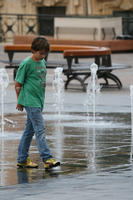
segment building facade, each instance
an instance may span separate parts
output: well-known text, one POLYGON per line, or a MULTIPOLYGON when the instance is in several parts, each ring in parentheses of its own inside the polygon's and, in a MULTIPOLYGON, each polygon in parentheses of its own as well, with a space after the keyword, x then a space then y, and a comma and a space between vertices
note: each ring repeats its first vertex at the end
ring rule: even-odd
MULTIPOLYGON (((126 17, 133 17, 133 0, 0 0, 0 41, 4 40, 6 41, 12 39, 15 34, 36 34, 54 36, 55 32, 55 18, 60 16, 65 17, 70 17, 74 18, 74 16, 84 18, 99 18, 103 16, 126 17)), ((124 34, 133 34, 133 25, 130 21, 126 21, 124 25, 123 24, 124 34)), ((110 32, 114 35, 112 30, 118 25, 112 25, 110 32)), ((92 30, 90 26, 88 26, 90 32, 95 32, 94 26, 92 30)), ((118 32, 121 33, 120 27, 118 32)), ((92 37, 94 39, 94 33, 92 37)), ((109 26, 107 21, 107 26, 109 26)), ((57 27, 56 31, 59 28, 57 27)), ((70 22, 71 24, 71 19, 70 22)))
POLYGON ((52 14, 50 13, 57 14, 63 14, 63 10, 62 12, 61 8, 65 9, 64 10, 64 14, 67 15, 81 15, 85 16, 92 15, 112 15, 113 11, 126 11, 133 10, 133 0, 0 0, 0 13, 12 13, 17 14, 15 13, 26 14, 52 14))

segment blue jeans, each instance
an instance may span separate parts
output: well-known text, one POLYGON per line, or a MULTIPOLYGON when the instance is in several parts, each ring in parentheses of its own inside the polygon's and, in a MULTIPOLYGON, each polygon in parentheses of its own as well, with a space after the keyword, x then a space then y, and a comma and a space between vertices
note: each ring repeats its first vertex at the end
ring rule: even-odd
POLYGON ((47 159, 48 159, 52 157, 51 153, 50 152, 49 147, 46 141, 45 132, 44 122, 41 109, 40 108, 30 107, 25 107, 25 109, 27 113, 27 119, 24 131, 22 136, 20 142, 18 149, 18 162, 24 162, 26 161, 29 154, 28 155, 30 145, 34 134, 35 134, 36 141, 39 152, 41 157, 44 163, 47 159))

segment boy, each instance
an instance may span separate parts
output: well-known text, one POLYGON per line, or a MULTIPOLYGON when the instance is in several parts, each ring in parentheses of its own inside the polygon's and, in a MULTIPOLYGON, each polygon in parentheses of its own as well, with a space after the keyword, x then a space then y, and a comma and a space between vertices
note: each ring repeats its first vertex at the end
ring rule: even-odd
POLYGON ((46 63, 45 58, 47 57, 49 50, 49 44, 44 37, 38 37, 33 40, 31 47, 32 55, 23 60, 20 65, 16 76, 15 83, 15 89, 18 101, 16 108, 21 112, 25 108, 27 115, 27 119, 24 131, 22 136, 20 142, 18 149, 18 162, 17 166, 22 167, 28 167, 35 168, 39 166, 30 160, 28 152, 34 133, 36 140, 38 149, 43 162, 44 162, 44 168, 47 169, 60 165, 60 162, 57 162, 52 156, 48 145, 46 141, 44 123, 42 113, 44 102, 45 93, 46 79, 46 63))

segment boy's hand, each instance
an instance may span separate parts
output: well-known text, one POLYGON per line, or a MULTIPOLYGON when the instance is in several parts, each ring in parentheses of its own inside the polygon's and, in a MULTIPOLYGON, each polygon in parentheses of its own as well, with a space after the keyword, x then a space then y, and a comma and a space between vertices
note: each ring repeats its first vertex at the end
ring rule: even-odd
POLYGON ((17 104, 16 107, 17 110, 19 111, 23 111, 23 106, 21 104, 17 104))

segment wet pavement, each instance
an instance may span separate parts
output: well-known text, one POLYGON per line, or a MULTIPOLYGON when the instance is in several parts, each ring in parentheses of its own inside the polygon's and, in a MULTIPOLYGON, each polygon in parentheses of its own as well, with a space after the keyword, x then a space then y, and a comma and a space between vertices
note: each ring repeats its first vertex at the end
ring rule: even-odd
MULTIPOLYGON (((48 142, 51 150, 56 159, 61 161, 61 166, 49 171, 45 171, 37 150, 35 140, 33 140, 30 150, 30 154, 32 159, 39 164, 39 169, 18 169, 16 166, 17 148, 20 137, 24 127, 25 119, 25 113, 18 113, 15 108, 16 100, 12 77, 12 70, 7 70, 10 78, 10 84, 5 95, 5 116, 6 120, 4 136, 0 136, 1 159, 0 166, 0 200, 6 200, 10 199, 21 200, 25 199, 32 200, 36 199, 40 200, 44 198, 64 200, 68 199, 101 200, 129 200, 133 198, 133 182, 132 149, 133 143, 131 135, 131 116, 130 95, 129 86, 133 83, 132 79, 133 69, 127 69, 114 72, 120 77, 124 87, 120 90, 116 89, 104 89, 96 97, 96 121, 94 126, 93 119, 92 106, 89 107, 89 117, 85 105, 87 94, 79 90, 68 90, 64 92, 64 107, 60 116, 56 113, 55 104, 54 92, 52 87, 53 71, 49 69, 48 73, 46 97, 44 112, 44 116, 48 142)), ((132 53, 128 54, 112 54, 113 61, 132 65, 132 53)), ((1 48, 1 57, 7 59, 1 48)), ((4 67, 2 61, 0 67, 4 67)))

